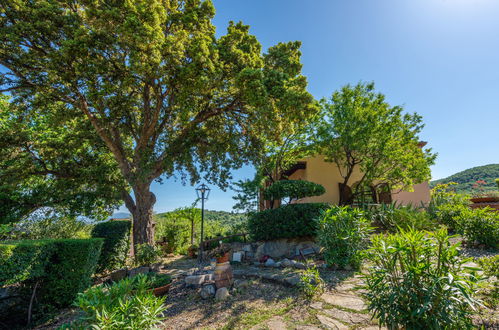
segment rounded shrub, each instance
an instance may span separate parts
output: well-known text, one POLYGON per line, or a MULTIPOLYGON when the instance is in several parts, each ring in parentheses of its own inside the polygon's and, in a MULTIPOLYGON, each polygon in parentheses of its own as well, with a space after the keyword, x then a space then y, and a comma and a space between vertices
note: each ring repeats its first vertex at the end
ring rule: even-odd
POLYGON ((267 200, 280 200, 284 198, 288 198, 291 200, 304 198, 306 197, 319 196, 325 193, 325 188, 321 185, 313 182, 301 180, 282 180, 274 183, 270 186, 264 191, 264 198, 267 200))
POLYGON ((307 203, 305 204, 292 204, 283 206, 276 209, 270 209, 255 213, 250 216, 248 222, 248 229, 251 237, 255 240, 269 240, 283 238, 290 238, 310 236, 315 236, 317 231, 317 224, 316 220, 321 214, 325 210, 330 206, 324 203, 307 203))
POLYGON ((130 246, 130 237, 131 221, 122 220, 124 221, 109 221, 96 224, 92 230, 91 235, 92 237, 104 239, 104 243, 96 272, 111 271, 124 267, 130 246))
POLYGON ((468 269, 463 265, 470 259, 460 259, 457 245, 450 244, 446 229, 441 229, 435 232, 414 231, 413 229, 386 236, 382 235, 373 236, 372 245, 367 255, 371 264, 364 279, 366 292, 364 296, 368 301, 368 308, 381 323, 391 329, 447 329, 468 328, 471 324, 470 314, 477 302, 472 296, 478 280, 474 272, 468 269))
POLYGON ((335 206, 325 211, 319 219, 318 224, 317 238, 319 243, 324 249, 324 256, 328 265, 335 266, 342 268, 349 266, 354 269, 358 269, 362 261, 362 255, 363 251, 367 246, 367 242, 371 229, 368 221, 361 210, 347 206, 339 207, 335 206))
POLYGON ((457 224, 458 230, 465 238, 468 242, 473 243, 484 244, 492 248, 499 248, 499 213, 488 207, 485 208, 467 209, 454 218, 457 224))

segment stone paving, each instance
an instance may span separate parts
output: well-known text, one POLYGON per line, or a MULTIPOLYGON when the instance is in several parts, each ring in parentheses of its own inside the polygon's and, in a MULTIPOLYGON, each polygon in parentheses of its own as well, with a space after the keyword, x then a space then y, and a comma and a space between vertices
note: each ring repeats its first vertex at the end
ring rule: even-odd
MULTIPOLYGON (((387 329, 380 328, 376 320, 373 320, 367 309, 366 305, 360 296, 361 277, 351 272, 320 271, 327 284, 327 290, 311 302, 305 305, 311 318, 304 322, 294 322, 292 310, 286 314, 274 316, 251 328, 255 330, 260 329, 270 329, 274 330, 287 329, 312 330, 317 329, 336 329, 340 330, 347 329, 387 329)), ((239 265, 233 267, 233 273, 236 280, 256 279, 280 284, 289 287, 296 287, 300 281, 300 270, 292 268, 274 268, 239 265)), ((165 269, 165 271, 176 277, 183 277, 192 274, 197 269, 187 262, 183 267, 165 269)))

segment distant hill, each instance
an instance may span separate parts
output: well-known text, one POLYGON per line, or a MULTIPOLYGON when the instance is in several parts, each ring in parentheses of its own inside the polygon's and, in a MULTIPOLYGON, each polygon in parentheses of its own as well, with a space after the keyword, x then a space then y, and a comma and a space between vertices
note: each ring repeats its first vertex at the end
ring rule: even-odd
POLYGON ((492 191, 497 190, 497 186, 494 179, 499 178, 499 164, 490 164, 487 165, 475 167, 462 171, 443 179, 435 180, 430 182, 430 186, 433 187, 438 184, 443 183, 456 182, 457 184, 455 187, 456 191, 460 193, 471 193, 473 184, 478 180, 482 180, 486 182, 484 186, 485 190, 492 191))
MULTIPOLYGON (((247 215, 242 213, 236 213, 224 211, 205 210, 205 220, 210 221, 218 221, 224 225, 230 226, 239 224, 243 222, 247 219, 247 215)), ((165 214, 170 212, 166 212, 162 213, 155 214, 160 217, 165 214)))

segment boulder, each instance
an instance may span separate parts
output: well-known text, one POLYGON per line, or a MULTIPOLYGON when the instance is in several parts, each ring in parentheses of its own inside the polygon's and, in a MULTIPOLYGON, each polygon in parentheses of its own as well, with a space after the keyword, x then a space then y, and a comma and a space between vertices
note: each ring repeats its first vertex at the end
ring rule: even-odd
POLYGON ((127 270, 126 268, 122 268, 114 271, 110 274, 110 277, 113 282, 117 282, 123 279, 127 276, 127 270))
POLYGON ((150 267, 144 266, 140 267, 134 268, 128 271, 128 277, 133 277, 139 274, 146 274, 150 272, 150 267))
POLYGON ((216 291, 215 285, 213 284, 209 284, 203 286, 200 292, 200 296, 204 299, 208 299, 213 297, 215 295, 216 291))
POLYGON ((274 260, 271 258, 270 258, 266 260, 265 265, 267 267, 274 267, 275 263, 276 264, 274 260))
POLYGON ((204 274, 202 275, 191 275, 186 277, 185 279, 185 283, 188 285, 194 286, 198 286, 204 283, 205 279, 205 275, 204 274))
POLYGON ((250 286, 248 285, 250 284, 248 280, 235 279, 234 284, 233 283, 234 288, 242 288, 250 286))
POLYGON ((289 267, 293 264, 292 263, 289 259, 285 258, 286 259, 281 260, 281 265, 284 267, 289 267))
POLYGON ((226 287, 222 287, 217 290, 215 295, 215 299, 221 301, 219 300, 224 300, 228 298, 230 295, 228 289, 226 287))
POLYGON ((297 238, 295 239, 282 239, 260 242, 256 250, 255 257, 258 260, 265 255, 267 255, 275 259, 288 258, 292 258, 300 255, 300 249, 307 249, 307 251, 319 251, 319 247, 315 242, 310 239, 303 239, 297 238))

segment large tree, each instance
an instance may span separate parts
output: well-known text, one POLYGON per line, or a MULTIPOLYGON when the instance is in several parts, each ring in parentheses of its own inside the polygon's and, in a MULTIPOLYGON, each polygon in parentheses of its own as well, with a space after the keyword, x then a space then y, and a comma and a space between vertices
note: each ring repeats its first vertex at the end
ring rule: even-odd
POLYGON ((56 102, 46 107, 29 109, 26 104, 17 104, 9 103, 7 97, 0 97, 0 223, 17 222, 24 220, 37 210, 46 210, 61 216, 75 217, 81 215, 97 219, 106 218, 121 202, 120 192, 126 188, 113 157, 101 141, 91 130, 89 123, 68 109, 59 109, 62 105, 56 102))
POLYGON ((126 206, 134 217, 134 243, 152 242, 154 237, 152 222, 153 209, 156 199, 149 187, 154 180, 177 175, 195 182, 202 177, 225 188, 231 169, 251 160, 259 153, 264 142, 278 140, 289 124, 304 121, 314 108, 313 99, 306 89, 306 79, 301 74, 299 42, 280 43, 263 54, 259 42, 242 23, 230 23, 225 35, 217 38, 212 21, 215 11, 210 1, 190 0, 86 1, 82 0, 68 1, 48 0, 42 1, 0 0, 0 40, 1 90, 11 92, 15 102, 33 103, 38 94, 48 103, 60 102, 68 109, 75 110, 87 120, 113 156, 123 178, 133 190, 133 196, 123 189, 122 195, 126 206))
POLYGON ((385 100, 385 96, 375 90, 374 83, 360 83, 354 86, 348 85, 333 93, 331 99, 322 101, 322 119, 317 128, 317 140, 318 152, 325 156, 325 160, 336 163, 343 181, 340 185, 340 204, 349 204, 366 187, 375 187, 380 184, 387 185, 392 189, 410 188, 414 184, 430 180, 431 174, 429 166, 433 164, 436 156, 430 149, 423 149, 419 139, 419 134, 423 128, 422 117, 417 114, 403 113, 403 108, 399 106, 392 106, 385 100), (353 175, 358 171, 361 177, 352 182, 353 175), (352 195, 348 188, 354 184, 352 195))

